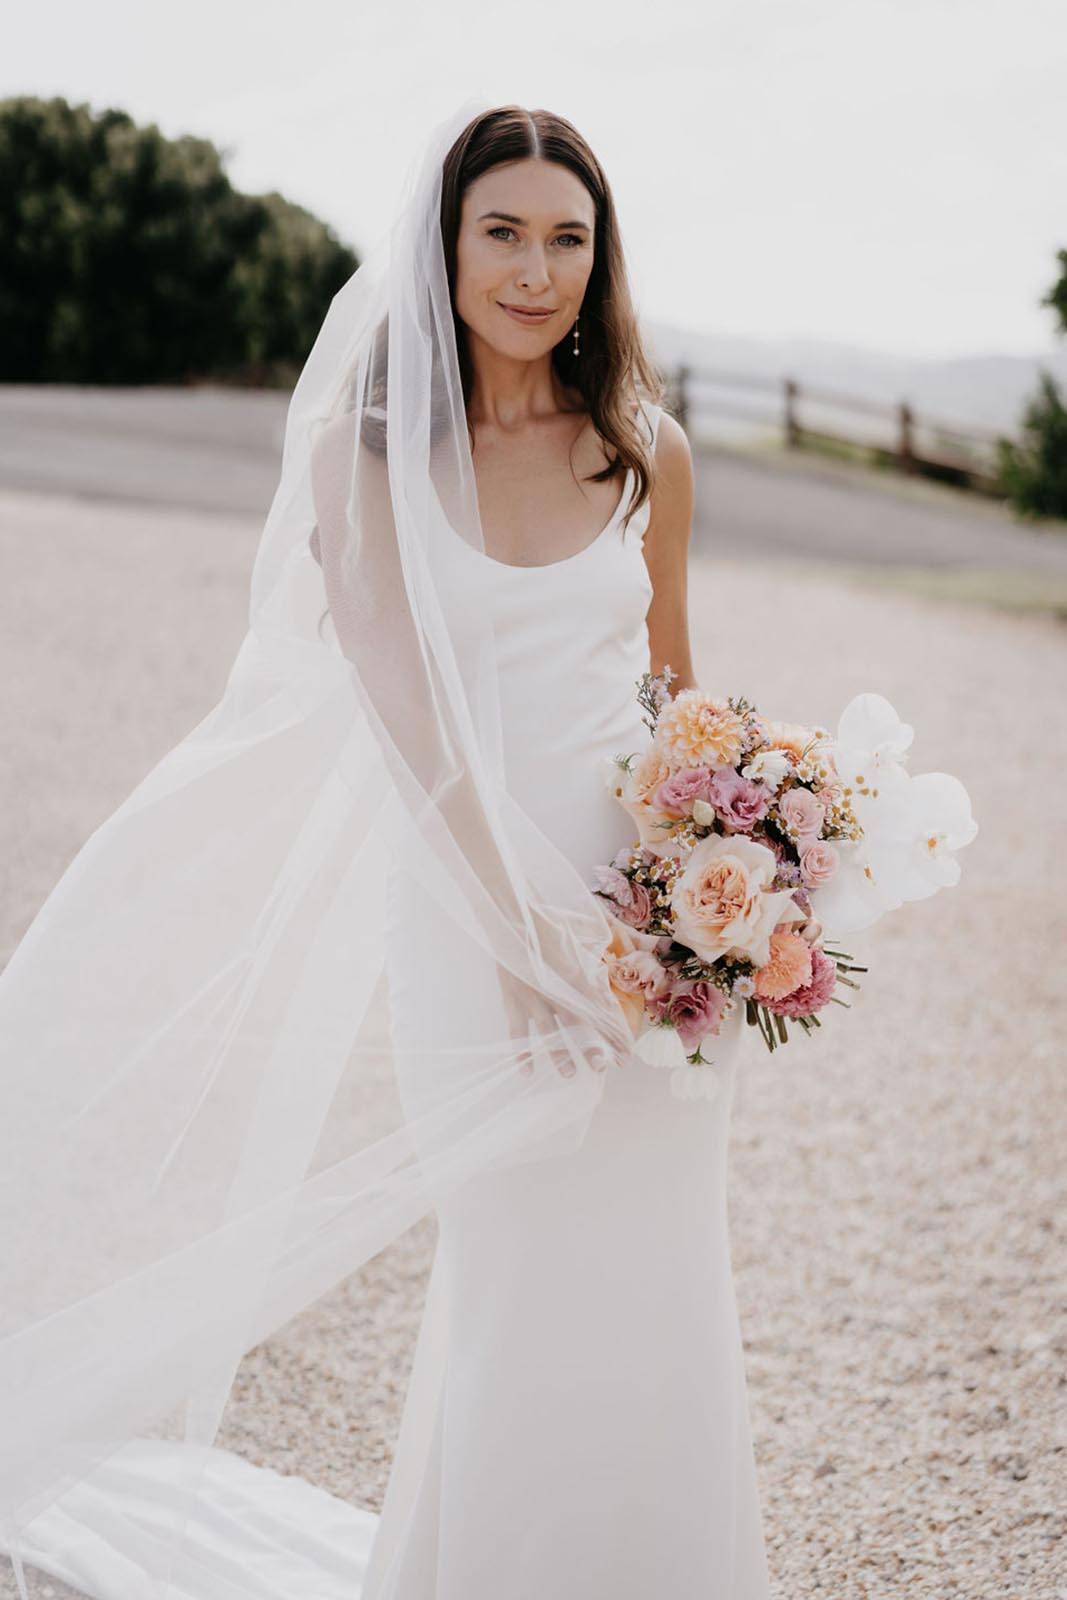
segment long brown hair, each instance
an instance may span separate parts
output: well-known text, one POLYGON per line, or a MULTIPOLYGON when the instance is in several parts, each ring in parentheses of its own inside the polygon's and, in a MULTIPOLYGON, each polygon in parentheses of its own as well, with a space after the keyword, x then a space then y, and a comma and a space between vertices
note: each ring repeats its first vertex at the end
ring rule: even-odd
POLYGON ((632 301, 612 193, 600 163, 581 134, 566 119, 546 110, 507 105, 481 113, 468 124, 445 158, 442 171, 441 231, 455 324, 457 352, 465 402, 469 404, 474 376, 464 326, 455 311, 457 245, 463 197, 468 187, 485 172, 498 165, 532 157, 561 164, 579 178, 593 199, 595 210, 594 261, 580 310, 581 354, 574 356, 569 333, 551 352, 552 364, 562 383, 581 394, 591 422, 615 456, 587 481, 605 481, 632 468, 637 486, 625 516, 628 521, 652 491, 655 458, 634 409, 638 397, 661 405, 665 394, 664 380, 644 349, 632 301))

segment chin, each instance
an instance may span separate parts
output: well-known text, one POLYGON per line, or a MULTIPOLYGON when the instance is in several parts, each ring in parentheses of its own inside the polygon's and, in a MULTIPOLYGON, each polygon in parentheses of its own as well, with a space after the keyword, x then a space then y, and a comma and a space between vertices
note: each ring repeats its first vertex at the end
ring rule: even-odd
POLYGON ((491 338, 482 336, 485 343, 495 352, 513 359, 528 360, 537 358, 553 347, 549 341, 539 345, 528 338, 524 339, 520 335, 513 340, 502 340, 495 336, 491 338))

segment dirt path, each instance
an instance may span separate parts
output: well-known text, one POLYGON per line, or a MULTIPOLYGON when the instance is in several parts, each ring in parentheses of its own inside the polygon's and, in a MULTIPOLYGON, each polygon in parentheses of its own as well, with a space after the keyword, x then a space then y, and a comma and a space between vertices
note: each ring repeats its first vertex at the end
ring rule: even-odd
MULTIPOLYGON (((772 712, 830 723, 855 691, 878 688, 917 729, 911 768, 951 770, 967 783, 982 831, 965 853, 962 886, 902 911, 857 945, 872 967, 856 1010, 837 1013, 819 1041, 797 1040, 784 1056, 766 1057, 754 1037, 735 1108, 730 1200, 733 1249, 768 1541, 780 1600, 823 1594, 834 1599, 1053 1600, 1067 1589, 1064 1482, 1067 1441, 1063 997, 1059 958, 1067 928, 1067 865, 1047 823, 1063 822, 1062 685, 1067 679, 1067 629, 1053 621, 852 588, 824 576, 789 578, 776 567, 694 557, 691 590, 697 668, 706 687, 746 692, 772 712)), ((6 954, 72 854, 150 766, 215 703, 244 628, 248 575, 259 519, 8 492, 1 493, 0 750, 4 790, 2 953, 6 954)), ((435 1233, 427 1220, 246 1359, 218 1442, 365 1504, 380 1505, 435 1233)), ((782 481, 756 492, 746 467, 747 492, 718 503, 722 525, 775 512, 804 489, 782 481)), ((896 527, 896 500, 881 513, 896 527)))

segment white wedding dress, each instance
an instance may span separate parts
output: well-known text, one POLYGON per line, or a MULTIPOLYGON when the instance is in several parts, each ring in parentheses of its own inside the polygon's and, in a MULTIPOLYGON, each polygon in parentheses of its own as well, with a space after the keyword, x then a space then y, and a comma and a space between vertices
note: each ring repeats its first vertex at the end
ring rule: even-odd
MULTIPOLYGON (((763 1600, 769 1589, 727 1230, 726 1189, 728 1127, 738 1054, 749 1031, 737 1007, 711 1045, 722 1079, 718 1098, 683 1102, 670 1094, 667 1074, 636 1058, 608 1072, 603 1098, 580 1150, 479 1177, 438 1208, 439 1242, 399 1445, 363 1600, 763 1600)), ((498 622, 507 789, 588 880, 636 831, 603 779, 605 759, 645 748, 648 736, 634 692, 650 664, 646 616, 652 590, 642 550, 648 503, 621 529, 629 480, 615 514, 594 541, 572 556, 539 567, 508 566, 470 547, 458 580, 475 587, 498 622)), ((398 866, 391 884, 389 976, 393 1035, 403 1045, 441 1029, 458 1006, 489 1011, 495 998, 478 992, 454 924, 398 866)))
MULTIPOLYGON (((682 1101, 671 1095, 667 1073, 636 1058, 608 1070, 603 1096, 580 1149, 480 1175, 438 1206, 439 1239, 383 1513, 345 1504, 302 1480, 257 1468, 225 1449, 211 1451, 202 1520, 187 1527, 190 1578, 173 1590, 174 1600, 226 1600, 252 1592, 270 1600, 768 1600, 769 1586, 728 1239, 726 1195, 728 1129, 739 1057, 755 1038, 737 1007, 710 1044, 722 1080, 716 1098, 682 1101)), ((606 788, 604 759, 644 748, 648 736, 634 690, 650 663, 646 616, 652 590, 642 551, 648 504, 622 528, 629 478, 614 515, 594 540, 574 555, 539 567, 508 566, 461 542, 451 580, 475 586, 498 621, 507 788, 586 878, 634 836, 633 825, 606 788)), ((181 1447, 145 1439, 122 1453, 35 1522, 25 1558, 100 1600, 128 1600, 140 1593, 125 1551, 152 1537, 171 1498, 181 1447), (115 1529, 113 1541, 80 1533, 84 1524, 115 1529)), ((396 861, 391 868, 387 969, 392 1031, 400 1049, 442 1036, 457 1008, 486 1019, 487 1039, 501 1036, 500 997, 476 988, 485 963, 466 960, 460 930, 396 861)), ((418 1100, 417 1056, 401 1057, 401 1096, 418 1100)))

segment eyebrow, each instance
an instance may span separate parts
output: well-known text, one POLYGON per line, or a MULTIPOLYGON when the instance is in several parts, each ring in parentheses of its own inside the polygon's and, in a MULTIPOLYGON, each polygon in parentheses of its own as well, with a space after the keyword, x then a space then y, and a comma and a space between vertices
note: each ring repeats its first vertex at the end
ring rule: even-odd
MULTIPOLYGON (((520 226, 526 226, 526 220, 513 215, 497 211, 489 211, 478 216, 479 221, 489 219, 494 217, 506 222, 520 226)), ((554 226, 558 228, 580 228, 589 232, 589 225, 579 219, 557 222, 554 226)))

